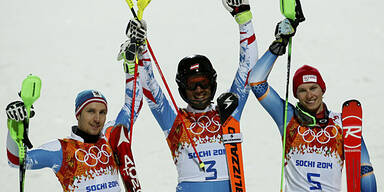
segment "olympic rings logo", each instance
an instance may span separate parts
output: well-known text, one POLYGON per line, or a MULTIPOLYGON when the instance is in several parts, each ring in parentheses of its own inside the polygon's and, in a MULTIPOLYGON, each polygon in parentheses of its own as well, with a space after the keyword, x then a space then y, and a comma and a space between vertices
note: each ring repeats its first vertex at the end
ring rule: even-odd
POLYGON ((332 125, 328 125, 323 129, 316 133, 315 131, 309 128, 298 126, 297 130, 298 134, 302 136, 303 140, 308 143, 310 143, 316 139, 320 144, 325 144, 329 142, 331 138, 332 139, 334 138, 338 135, 338 131, 336 126, 332 125))
POLYGON ((98 163, 99 162, 105 165, 109 163, 109 159, 112 155, 112 153, 110 152, 108 154, 108 149, 105 148, 109 148, 109 152, 111 149, 108 145, 104 144, 103 144, 100 150, 97 146, 93 146, 88 149, 88 151, 85 150, 80 148, 76 150, 75 155, 76 160, 78 160, 78 161, 86 164, 87 166, 92 167, 96 166, 98 163))
POLYGON ((201 134, 206 130, 211 133, 215 133, 219 131, 221 126, 219 119, 218 121, 219 115, 217 114, 211 118, 209 117, 204 115, 199 117, 197 120, 193 117, 191 117, 193 122, 191 124, 188 129, 194 134, 196 135, 200 135, 201 134), (217 125, 215 126, 211 126, 212 124, 217 125))

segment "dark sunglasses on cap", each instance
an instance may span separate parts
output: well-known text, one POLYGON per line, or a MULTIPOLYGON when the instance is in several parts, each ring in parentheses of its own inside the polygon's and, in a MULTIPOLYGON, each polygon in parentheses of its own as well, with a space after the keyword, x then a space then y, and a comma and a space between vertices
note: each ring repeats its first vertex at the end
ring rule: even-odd
POLYGON ((191 90, 191 91, 196 90, 198 86, 202 89, 206 89, 210 87, 211 86, 211 82, 210 81, 207 77, 203 76, 193 76, 189 78, 188 79, 186 83, 186 89, 191 90))

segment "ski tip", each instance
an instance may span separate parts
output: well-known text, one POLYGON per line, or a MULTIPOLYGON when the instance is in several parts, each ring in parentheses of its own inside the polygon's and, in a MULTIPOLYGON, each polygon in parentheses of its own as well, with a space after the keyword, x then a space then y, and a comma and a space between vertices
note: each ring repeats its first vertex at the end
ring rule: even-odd
POLYGON ((361 106, 361 103, 356 99, 352 99, 347 101, 346 100, 343 104, 343 107, 349 106, 351 103, 356 103, 357 106, 361 106))

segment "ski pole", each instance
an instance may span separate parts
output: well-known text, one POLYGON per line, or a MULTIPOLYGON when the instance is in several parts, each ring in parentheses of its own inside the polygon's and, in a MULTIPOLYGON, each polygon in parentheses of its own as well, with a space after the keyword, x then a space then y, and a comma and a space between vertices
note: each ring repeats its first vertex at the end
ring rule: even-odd
POLYGON ((24 191, 25 170, 25 157, 27 150, 33 147, 28 137, 29 128, 29 124, 30 110, 32 105, 40 96, 41 85, 41 81, 39 77, 30 75, 25 79, 23 80, 22 85, 21 93, 20 95, 24 103, 27 113, 27 118, 23 122, 19 123, 18 127, 19 129, 18 133, 19 143, 18 142, 19 150, 19 176, 20 188, 20 192, 24 191))
MULTIPOLYGON (((126 0, 126 2, 128 5, 130 9, 132 14, 133 14, 134 18, 138 18, 135 11, 133 7, 134 5, 132 0, 126 0)), ((140 18, 139 20, 141 20, 140 18)))
MULTIPOLYGON (((287 118, 288 108, 289 90, 290 68, 291 63, 292 41, 292 37, 289 38, 288 47, 287 68, 286 92, 285 98, 284 117, 284 122, 282 148, 282 156, 281 171, 280 192, 284 191, 283 190, 284 185, 284 177, 285 157, 286 135, 286 131, 288 119, 287 118)), ((300 0, 280 0, 280 8, 281 12, 285 17, 294 21, 295 25, 297 25, 305 20, 301 7, 300 0)))
POLYGON ((288 92, 289 86, 290 72, 291 54, 292 37, 290 38, 289 39, 288 50, 287 69, 286 91, 285 99, 284 118, 284 124, 283 137, 282 156, 281 175, 280 192, 284 191, 283 190, 284 173, 285 157, 286 136, 287 121, 288 105, 288 92))
MULTIPOLYGON (((179 117, 182 118, 181 114, 171 93, 168 85, 165 79, 161 69, 150 45, 148 39, 146 41, 148 48, 153 59, 159 72, 163 82, 175 108, 179 117)), ((137 5, 138 3, 139 11, 139 17, 137 17, 136 13, 133 7, 133 3, 132 0, 126 0, 129 6, 134 17, 139 19, 140 20, 141 20, 143 11, 146 6, 148 5, 151 0, 138 0, 137 5)), ((187 136, 192 145, 194 151, 196 155, 199 162, 199 167, 203 170, 205 171, 205 165, 202 161, 196 149, 195 143, 193 141, 188 131, 187 131, 185 123, 183 119, 181 119, 184 130, 187 134, 187 136)), ((132 129, 130 134, 132 135, 132 129)))
MULTIPOLYGON (((130 141, 130 145, 132 145, 132 136, 133 130, 134 112, 135 105, 136 91, 137 76, 138 70, 138 59, 136 54, 135 59, 134 78, 133 83, 132 102, 130 120, 130 135, 129 137, 130 141)), ((143 6, 141 10, 141 14, 140 18, 138 18, 135 11, 133 7, 134 5, 132 0, 126 0, 127 3, 134 17, 138 19, 140 21, 142 18, 142 13, 145 7, 149 4, 150 0, 148 1, 147 2, 144 7, 143 6)))

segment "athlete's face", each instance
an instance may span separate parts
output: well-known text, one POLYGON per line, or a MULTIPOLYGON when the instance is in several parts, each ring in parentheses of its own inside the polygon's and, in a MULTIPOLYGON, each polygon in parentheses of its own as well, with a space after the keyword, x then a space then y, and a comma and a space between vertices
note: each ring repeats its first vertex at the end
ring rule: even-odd
POLYGON ((306 83, 298 86, 296 94, 300 104, 304 107, 306 111, 312 113, 312 114, 316 114, 322 111, 323 109, 323 103, 322 99, 324 94, 321 88, 318 84, 314 83, 306 83))
POLYGON ((186 95, 190 102, 189 103, 193 108, 198 109, 204 109, 210 104, 211 90, 210 80, 206 77, 201 75, 196 75, 198 76, 192 76, 188 78, 187 82, 186 95))
POLYGON ((86 133, 90 135, 98 135, 102 129, 104 125, 106 118, 107 110, 106 106, 103 103, 93 102, 87 105, 76 118, 77 118, 78 122, 78 128, 86 133))

